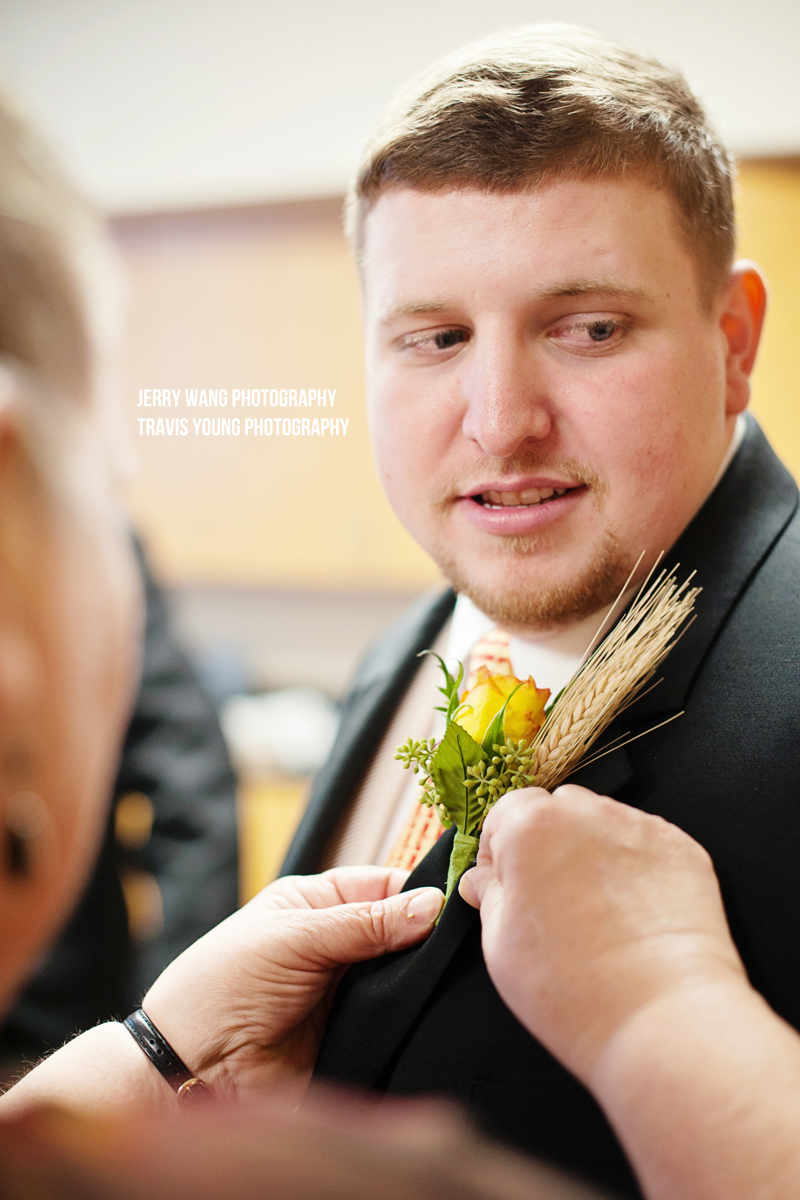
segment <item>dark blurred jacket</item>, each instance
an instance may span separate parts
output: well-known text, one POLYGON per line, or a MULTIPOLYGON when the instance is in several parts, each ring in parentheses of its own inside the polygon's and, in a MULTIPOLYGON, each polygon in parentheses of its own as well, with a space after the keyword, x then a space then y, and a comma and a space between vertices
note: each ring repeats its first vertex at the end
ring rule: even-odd
POLYGON ((177 954, 238 907, 238 873, 235 780, 213 704, 204 691, 195 670, 173 639, 167 604, 148 567, 141 545, 135 542, 146 596, 146 625, 140 686, 123 749, 106 834, 93 874, 69 923, 11 1012, 0 1034, 0 1059, 10 1063, 22 1056, 37 1058, 46 1048, 59 1046, 68 1036, 113 1015, 125 1015, 137 1006, 148 985, 177 954), (120 873, 152 893, 156 880, 163 910, 163 926, 148 939, 135 940, 130 929, 120 873), (125 848, 114 838, 115 814, 121 799, 138 792, 152 802, 152 833, 138 849, 125 848))

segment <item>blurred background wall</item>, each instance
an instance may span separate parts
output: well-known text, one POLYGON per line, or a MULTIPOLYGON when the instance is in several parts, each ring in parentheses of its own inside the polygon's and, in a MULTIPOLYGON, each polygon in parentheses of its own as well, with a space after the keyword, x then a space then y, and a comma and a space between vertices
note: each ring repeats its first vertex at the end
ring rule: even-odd
MULTIPOLYGON (((332 705, 366 644, 419 593, 440 583, 437 570, 403 531, 384 500, 371 462, 364 408, 357 287, 340 223, 341 196, 374 117, 399 84, 439 54, 498 27, 553 18, 544 0, 461 1, 299 0, 292 6, 259 0, 7 0, 0 7, 0 66, 86 190, 108 214, 129 278, 129 316, 123 356, 122 400, 140 471, 130 487, 131 515, 175 601, 177 625, 224 710, 242 774, 244 894, 250 894, 274 872, 298 811, 310 766, 330 735, 332 705), (173 410, 137 410, 140 389, 335 388, 333 416, 348 419, 347 436, 307 439, 139 436, 137 416, 178 416, 173 410), (248 708, 230 697, 258 695, 248 708)), ((754 380, 753 408, 788 467, 800 476, 800 361, 795 347, 800 315, 800 6, 793 0, 673 0, 669 6, 641 0, 561 0, 558 19, 596 28, 680 66, 707 105, 740 161, 740 253, 761 262, 770 284, 772 307, 754 380)))

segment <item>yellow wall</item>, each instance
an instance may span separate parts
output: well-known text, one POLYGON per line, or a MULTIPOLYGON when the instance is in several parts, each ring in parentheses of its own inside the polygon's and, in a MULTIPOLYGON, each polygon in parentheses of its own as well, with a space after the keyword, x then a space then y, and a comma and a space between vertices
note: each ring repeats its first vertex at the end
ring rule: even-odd
MULTIPOLYGON (((340 226, 339 202, 329 201, 197 214, 175 214, 117 221, 115 229, 131 279, 129 335, 125 359, 125 407, 142 470, 130 493, 134 518, 147 537, 161 571, 172 582, 215 581, 279 587, 401 589, 423 588, 437 581, 439 573, 401 527, 384 499, 371 461, 365 415, 356 281, 340 226), (138 388, 337 388, 334 413, 351 421, 346 439, 139 438, 135 417, 175 415, 175 410, 137 410, 138 388)), ((773 302, 755 374, 753 408, 785 462, 800 478, 800 356, 795 348, 800 319, 800 162, 746 164, 742 170, 739 202, 742 253, 759 260, 768 277, 773 302)))
POLYGON ((759 263, 766 274, 770 296, 770 304, 762 344, 753 378, 753 395, 751 406, 777 451, 796 478, 800 479, 800 265, 800 159, 781 162, 747 163, 741 168, 738 207, 740 234, 739 253, 759 263))
POLYGON ((245 903, 276 877, 308 797, 309 783, 305 778, 266 781, 244 780, 240 784, 238 816, 240 843, 240 902, 245 903))
MULTIPOLYGON (((440 578, 434 566, 404 531, 385 500, 371 460, 364 404, 360 323, 356 282, 341 228, 339 201, 201 214, 169 215, 118 221, 115 227, 131 281, 128 343, 125 360, 125 408, 141 470, 130 492, 135 522, 145 534, 163 575, 172 582, 207 581, 317 588, 423 589, 440 578), (150 438, 138 436, 137 417, 232 416, 234 409, 137 409, 139 388, 188 388, 257 388, 336 389, 334 409, 267 409, 267 416, 349 417, 348 435, 336 438, 150 438)), ((264 409, 245 410, 242 416, 264 416, 264 409)))

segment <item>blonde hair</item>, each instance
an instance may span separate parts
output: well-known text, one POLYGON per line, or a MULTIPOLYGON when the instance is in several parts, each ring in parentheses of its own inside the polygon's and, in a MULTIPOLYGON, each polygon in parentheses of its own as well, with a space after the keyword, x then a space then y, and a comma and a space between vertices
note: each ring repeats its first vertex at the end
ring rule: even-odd
POLYGON ((105 369, 105 357, 119 324, 120 308, 119 280, 115 260, 99 217, 67 179, 57 160, 9 95, 0 90, 0 355, 32 372, 49 391, 88 407, 97 399, 105 369))
POLYGON ((501 193, 521 190, 557 178, 644 176, 674 197, 683 234, 698 260, 701 291, 707 297, 715 293, 730 269, 736 247, 731 160, 704 111, 679 73, 590 31, 560 24, 523 27, 470 45, 432 66, 397 95, 368 145, 346 204, 346 223, 359 259, 362 253, 364 221, 380 194, 396 186, 434 192, 468 187, 501 193))

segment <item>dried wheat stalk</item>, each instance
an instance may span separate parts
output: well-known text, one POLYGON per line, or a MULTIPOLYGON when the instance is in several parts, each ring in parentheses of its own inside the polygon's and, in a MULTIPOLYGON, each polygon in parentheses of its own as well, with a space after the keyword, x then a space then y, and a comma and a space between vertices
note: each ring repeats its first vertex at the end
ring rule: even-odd
POLYGON ((534 742, 537 753, 535 771, 535 785, 551 791, 580 764, 589 749, 614 718, 638 698, 677 639, 694 606, 694 601, 701 589, 689 587, 693 574, 682 584, 678 584, 674 573, 662 571, 651 584, 649 575, 630 608, 587 660, 556 702, 534 742))

